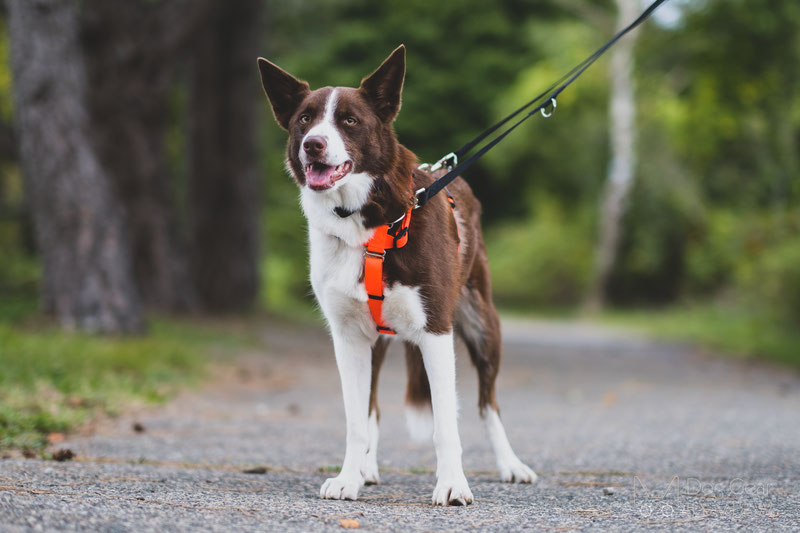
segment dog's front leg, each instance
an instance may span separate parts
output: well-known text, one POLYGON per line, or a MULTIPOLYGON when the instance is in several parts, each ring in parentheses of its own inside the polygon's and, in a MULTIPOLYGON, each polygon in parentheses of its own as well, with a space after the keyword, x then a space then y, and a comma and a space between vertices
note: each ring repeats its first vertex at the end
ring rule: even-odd
POLYGON ((332 333, 336 359, 341 381, 346 419, 346 452, 340 475, 327 479, 320 489, 320 497, 330 499, 357 499, 359 490, 364 484, 364 475, 362 471, 369 444, 368 416, 371 373, 371 350, 370 341, 358 333, 342 331, 334 327, 332 333))
POLYGON ((473 497, 463 471, 461 456, 462 452, 457 422, 457 401, 455 381, 455 355, 452 333, 441 335, 424 333, 420 341, 420 346, 426 371, 429 379, 434 422, 434 441, 437 458, 437 482, 432 498, 434 505, 466 505, 472 503, 473 497))

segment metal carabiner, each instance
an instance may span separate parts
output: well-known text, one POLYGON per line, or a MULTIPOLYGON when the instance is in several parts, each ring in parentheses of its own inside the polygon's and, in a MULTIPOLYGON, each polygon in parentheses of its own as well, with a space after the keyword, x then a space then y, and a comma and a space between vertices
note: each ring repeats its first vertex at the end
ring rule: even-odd
POLYGON ((543 117, 545 118, 549 118, 553 113, 557 107, 557 102, 555 98, 554 97, 549 100, 549 102, 547 102, 552 104, 552 106, 551 110, 549 113, 545 113, 546 105, 541 108, 540 111, 543 117))
POLYGON ((451 152, 443 157, 433 165, 430 168, 430 172, 434 172, 439 169, 446 165, 448 169, 451 169, 458 164, 458 158, 455 153, 451 152))

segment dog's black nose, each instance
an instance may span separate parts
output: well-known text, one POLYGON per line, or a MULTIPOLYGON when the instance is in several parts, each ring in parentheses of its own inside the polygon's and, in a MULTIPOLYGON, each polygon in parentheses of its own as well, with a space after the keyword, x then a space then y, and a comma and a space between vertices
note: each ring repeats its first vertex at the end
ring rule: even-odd
POLYGON ((326 149, 327 145, 326 138, 319 136, 310 136, 304 141, 303 146, 306 153, 310 155, 319 155, 326 149))

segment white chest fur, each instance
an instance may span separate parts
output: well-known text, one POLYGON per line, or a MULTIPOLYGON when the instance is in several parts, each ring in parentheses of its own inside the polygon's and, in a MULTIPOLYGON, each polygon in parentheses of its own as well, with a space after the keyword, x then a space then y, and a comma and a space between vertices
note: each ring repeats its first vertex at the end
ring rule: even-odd
MULTIPOLYGON (((363 228, 361 216, 357 213, 343 219, 337 216, 332 210, 338 205, 350 208, 359 207, 356 191, 362 176, 353 175, 354 180, 324 194, 304 189, 301 197, 303 208, 309 223, 310 265, 310 277, 315 294, 328 323, 334 328, 365 336, 372 340, 378 336, 367 303, 368 297, 363 283, 364 245, 374 231, 363 228)), ((423 302, 417 287, 409 287, 396 284, 384 289, 383 317, 388 326, 395 330, 400 338, 414 341, 424 330, 426 319, 423 302)))
POLYGON ((339 238, 325 233, 314 227, 309 227, 310 253, 310 273, 312 286, 323 313, 332 327, 339 328, 356 329, 365 333, 374 328, 368 321, 367 294, 363 284, 358 282, 363 268, 363 248, 350 246, 339 238))

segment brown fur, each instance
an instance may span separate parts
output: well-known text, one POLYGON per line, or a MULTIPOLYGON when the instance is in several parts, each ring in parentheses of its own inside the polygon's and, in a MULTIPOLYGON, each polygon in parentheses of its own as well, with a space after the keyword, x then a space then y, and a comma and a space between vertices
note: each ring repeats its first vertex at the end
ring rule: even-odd
MULTIPOLYGON (((498 316, 492 302, 488 263, 480 227, 480 205, 465 181, 459 178, 447 187, 455 199, 458 215, 464 223, 458 227, 444 192, 433 198, 422 208, 413 211, 407 245, 386 254, 384 273, 386 283, 420 287, 427 318, 426 330, 432 333, 445 333, 454 329, 465 342, 479 376, 479 406, 482 413, 487 406, 496 408, 494 387, 500 361, 500 332, 498 316)), ((377 176, 370 197, 360 211, 367 227, 375 227, 397 219, 412 205, 414 191, 431 184, 435 177, 419 168, 416 156, 397 141, 392 123, 400 107, 400 98, 405 70, 405 54, 401 46, 374 73, 363 80, 359 88, 340 88, 335 120, 354 165, 353 171, 377 176), (346 125, 347 117, 358 117, 357 125, 346 125)), ((305 133, 322 118, 325 104, 332 88, 328 87, 310 91, 307 83, 296 79, 268 61, 259 59, 263 83, 278 123, 290 132, 286 156, 299 185, 305 186, 304 172, 298 157, 299 145, 305 133), (298 120, 305 115, 309 116, 307 121, 298 120)), ((411 345, 406 345, 408 384, 406 394, 407 403, 418 406, 430 405, 430 389, 419 349, 411 345)), ((378 375, 389 341, 381 336, 373 348, 373 366, 370 410, 377 412, 378 375)))

